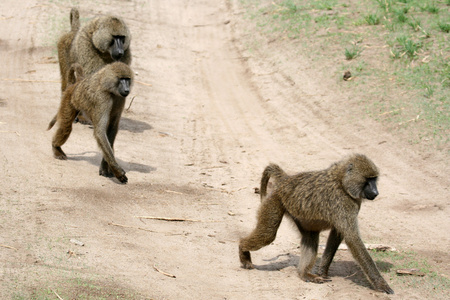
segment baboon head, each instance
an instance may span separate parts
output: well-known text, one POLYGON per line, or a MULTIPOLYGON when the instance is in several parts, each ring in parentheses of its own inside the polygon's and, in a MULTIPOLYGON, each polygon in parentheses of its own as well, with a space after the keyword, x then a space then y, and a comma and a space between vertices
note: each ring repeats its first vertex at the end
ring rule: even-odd
POLYGON ((111 16, 107 16, 99 19, 99 23, 97 29, 93 34, 92 39, 95 47, 103 53, 109 53, 112 59, 116 61, 121 59, 128 48, 130 44, 131 36, 129 31, 127 27, 124 22, 120 19, 116 17, 111 16))
POLYGON ((378 194, 377 186, 376 183, 379 175, 379 171, 373 162, 364 155, 359 154, 351 157, 348 160, 344 161, 342 166, 344 173, 342 183, 347 193, 354 199, 365 199, 372 200, 376 198, 378 194))
POLYGON ((120 62, 115 62, 105 66, 102 78, 102 85, 105 91, 108 91, 117 96, 126 97, 130 92, 133 82, 133 73, 130 67, 124 63, 120 62))

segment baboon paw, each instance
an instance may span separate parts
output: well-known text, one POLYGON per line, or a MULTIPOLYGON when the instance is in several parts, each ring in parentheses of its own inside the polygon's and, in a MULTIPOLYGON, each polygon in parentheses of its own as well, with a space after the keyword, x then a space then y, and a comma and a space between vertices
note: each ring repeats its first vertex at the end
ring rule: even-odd
POLYGON ((248 262, 249 261, 245 262, 242 262, 242 268, 247 269, 253 269, 255 268, 252 262, 248 262))
POLYGON ((308 273, 309 274, 301 275, 300 274, 301 279, 305 281, 306 282, 310 282, 320 284, 330 281, 332 280, 328 280, 320 276, 318 276, 314 274, 308 273))
POLYGON ((126 175, 124 174, 116 178, 122 183, 125 184, 128 182, 128 179, 126 175))
POLYGON ((103 169, 100 169, 99 171, 99 175, 102 176, 110 178, 115 176, 114 175, 114 174, 108 170, 106 169, 107 170, 103 169))
POLYGON ((54 155, 54 158, 61 160, 67 160, 67 156, 64 154, 57 154, 59 155, 54 155))
POLYGON ((377 290, 383 292, 387 294, 394 294, 394 291, 387 285, 379 287, 378 286, 377 290))
POLYGON ((331 281, 331 280, 318 276, 314 278, 312 282, 320 284, 331 281))

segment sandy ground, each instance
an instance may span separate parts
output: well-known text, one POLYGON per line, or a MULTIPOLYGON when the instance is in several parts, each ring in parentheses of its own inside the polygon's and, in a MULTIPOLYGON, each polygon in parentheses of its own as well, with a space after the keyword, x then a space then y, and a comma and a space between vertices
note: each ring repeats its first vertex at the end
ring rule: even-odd
POLYGON ((448 162, 438 153, 421 153, 368 118, 349 117, 356 102, 333 80, 314 71, 315 67, 299 55, 281 67, 274 67, 284 51, 273 46, 262 52, 246 50, 246 42, 252 39, 238 1, 209 0, 99 1, 93 5, 82 1, 79 6, 82 22, 98 14, 117 14, 125 19, 132 33, 133 68, 137 81, 125 107, 134 99, 130 109, 124 113, 115 146, 116 157, 127 173, 129 184, 121 185, 116 180, 97 176, 101 157, 89 127, 76 124, 69 140, 63 147, 70 160, 61 162, 52 157, 50 142, 54 131, 45 131, 59 104, 60 88, 55 42, 56 36, 69 28, 68 17, 71 4, 61 1, 6 1, 1 2, 0 23, 0 172, 2 176, 0 194, 0 299, 27 299, 47 291, 48 299, 75 299, 83 290, 92 296, 157 299, 425 299, 428 295, 419 288, 407 288, 386 277, 397 294, 389 296, 373 291, 350 255, 340 252, 331 268, 332 282, 320 285, 302 282, 296 274, 299 237, 290 223, 284 220, 274 244, 252 254, 257 270, 241 270, 237 254, 237 241, 254 227, 259 198, 254 192, 264 166, 275 161, 289 173, 324 168, 351 152, 366 153, 381 168, 380 195, 375 201, 364 203, 360 213, 360 230, 365 241, 418 252, 449 276, 449 189, 448 162), (193 221, 175 222, 138 218, 140 216, 189 219, 193 221), (84 246, 73 244, 71 238, 83 242, 84 246), (154 268, 175 275, 170 278, 154 268))

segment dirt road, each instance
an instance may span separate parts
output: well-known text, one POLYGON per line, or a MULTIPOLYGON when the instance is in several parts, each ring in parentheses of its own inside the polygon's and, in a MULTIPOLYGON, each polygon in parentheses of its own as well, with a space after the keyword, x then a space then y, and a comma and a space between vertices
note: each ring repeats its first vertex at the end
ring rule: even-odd
POLYGON ((300 56, 276 67, 273 62, 282 59, 283 49, 250 50, 245 46, 252 39, 251 26, 237 0, 145 1, 98 1, 95 5, 82 1, 79 6, 82 22, 98 14, 116 14, 124 18, 132 33, 133 68, 137 81, 128 99, 115 146, 117 161, 127 172, 129 183, 124 185, 97 175, 101 156, 88 126, 76 124, 69 141, 63 146, 69 161, 55 161, 50 150, 53 131, 45 131, 59 104, 60 86, 55 43, 58 35, 69 28, 68 16, 71 4, 64 1, 5 1, 1 3, 0 24, 0 172, 2 176, 0 194, 0 299, 56 299, 56 293, 64 299, 75 299, 81 296, 158 299, 370 299, 424 299, 426 291, 405 288, 389 278, 396 295, 388 297, 372 290, 349 254, 339 254, 331 269, 332 282, 321 285, 301 282, 296 274, 299 237, 287 220, 282 223, 276 242, 253 255, 257 270, 241 270, 237 254, 237 241, 253 228, 259 200, 253 189, 257 187, 262 170, 270 162, 277 162, 290 173, 311 169, 321 169, 352 152, 366 153, 381 168, 380 195, 376 201, 364 204, 360 214, 361 234, 366 242, 386 244, 423 255, 448 273, 449 253, 448 163, 439 154, 427 155, 420 153, 368 118, 351 116, 352 106, 357 103, 332 80, 314 72, 314 66, 300 56), (147 219, 141 216, 188 219, 182 222, 147 219), (83 242, 84 247, 73 243, 71 239, 83 242))

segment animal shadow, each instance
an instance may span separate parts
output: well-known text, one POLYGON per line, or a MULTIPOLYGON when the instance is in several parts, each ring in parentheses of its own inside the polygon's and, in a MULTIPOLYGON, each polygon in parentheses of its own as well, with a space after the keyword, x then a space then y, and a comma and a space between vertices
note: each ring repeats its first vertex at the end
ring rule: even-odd
POLYGON ((254 264, 254 266, 256 270, 267 271, 278 271, 291 266, 297 266, 299 261, 299 256, 294 255, 290 253, 285 253, 287 254, 281 254, 274 257, 270 259, 264 259, 264 261, 269 261, 270 263, 263 265, 258 265, 254 264), (278 260, 282 257, 286 257, 286 259, 282 260, 278 260))
POLYGON ((122 117, 120 123, 119 128, 120 130, 124 130, 136 133, 141 133, 145 131, 146 130, 150 130, 154 128, 146 122, 130 119, 131 118, 122 117))
MULTIPOLYGON (((99 166, 102 159, 102 154, 98 152, 90 151, 80 153, 67 155, 69 160, 81 161, 85 161, 95 166, 99 166)), ((132 171, 142 173, 149 173, 154 171, 157 169, 154 167, 138 163, 126 162, 116 158, 118 164, 122 166, 127 172, 132 171)))

